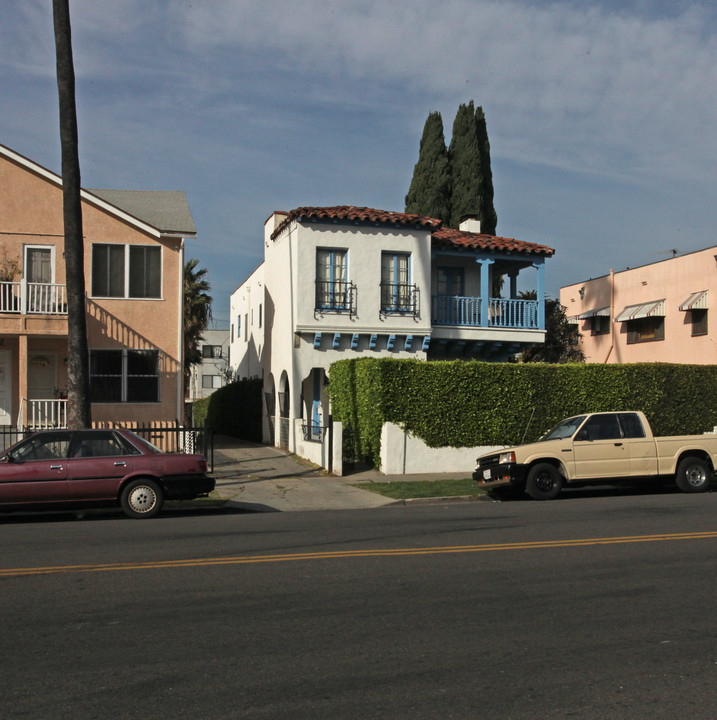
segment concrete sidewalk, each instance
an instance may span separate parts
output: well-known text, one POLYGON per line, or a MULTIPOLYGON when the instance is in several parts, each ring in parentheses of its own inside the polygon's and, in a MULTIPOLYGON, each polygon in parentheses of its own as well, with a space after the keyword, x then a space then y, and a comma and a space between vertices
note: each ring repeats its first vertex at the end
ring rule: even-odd
POLYGON ((342 477, 327 476, 324 470, 304 462, 278 448, 220 435, 215 437, 214 476, 217 482, 214 496, 229 499, 232 505, 256 512, 374 508, 402 502, 356 487, 358 483, 469 477, 473 469, 467 468, 465 474, 441 474, 386 476, 379 471, 369 470, 342 477))

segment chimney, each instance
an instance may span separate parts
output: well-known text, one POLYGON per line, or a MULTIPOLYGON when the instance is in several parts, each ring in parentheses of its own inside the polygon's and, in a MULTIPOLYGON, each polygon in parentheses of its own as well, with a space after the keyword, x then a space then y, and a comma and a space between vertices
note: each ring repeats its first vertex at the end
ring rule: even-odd
POLYGON ((465 232, 469 232, 479 234, 481 231, 480 227, 481 225, 480 220, 474 215, 464 215, 461 219, 459 226, 459 230, 465 232))

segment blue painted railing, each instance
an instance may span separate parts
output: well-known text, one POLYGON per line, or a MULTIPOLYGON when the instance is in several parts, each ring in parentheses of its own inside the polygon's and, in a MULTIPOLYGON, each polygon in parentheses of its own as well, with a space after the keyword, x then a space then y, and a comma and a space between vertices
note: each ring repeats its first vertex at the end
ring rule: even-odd
MULTIPOLYGON (((539 329, 538 316, 538 300, 530 300, 491 298, 488 302, 488 318, 487 327, 498 327, 522 329, 539 329)), ((452 296, 432 296, 432 324, 477 327, 485 326, 481 321, 481 298, 452 296)))

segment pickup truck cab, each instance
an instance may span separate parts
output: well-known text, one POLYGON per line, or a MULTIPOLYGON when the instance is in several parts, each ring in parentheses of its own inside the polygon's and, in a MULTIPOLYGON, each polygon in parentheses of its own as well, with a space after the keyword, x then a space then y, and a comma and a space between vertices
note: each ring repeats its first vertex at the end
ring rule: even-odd
POLYGON ((706 492, 710 487, 711 478, 717 466, 717 434, 655 437, 643 412, 606 412, 578 415, 563 420, 537 442, 509 448, 478 457, 473 477, 482 488, 508 486, 524 489, 532 499, 546 500, 556 498, 564 486, 650 479, 674 479, 679 489, 685 492, 706 492))

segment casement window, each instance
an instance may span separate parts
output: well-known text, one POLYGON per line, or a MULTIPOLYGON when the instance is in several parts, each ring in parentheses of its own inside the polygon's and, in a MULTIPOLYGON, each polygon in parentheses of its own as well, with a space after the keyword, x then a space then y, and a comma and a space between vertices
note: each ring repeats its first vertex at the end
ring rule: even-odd
POLYGON ((627 343, 631 344, 664 340, 664 317, 660 316, 651 316, 627 321, 627 343))
POLYGON ((202 375, 202 388, 207 389, 214 389, 223 387, 222 378, 220 375, 202 375))
POLYGON ((159 350, 140 350, 122 349, 120 350, 90 350, 90 394, 92 403, 153 403, 159 401, 159 350))
POLYGON ((382 256, 381 271, 381 311, 386 312, 408 312, 414 310, 414 293, 412 292, 411 279, 410 254, 404 253, 383 252, 382 256))
POLYGON ((92 247, 92 296, 97 297, 128 298, 161 298, 161 248, 156 246, 107 244, 95 243, 92 247))
POLYGON ((343 249, 317 249, 316 262, 316 293, 315 308, 321 310, 338 311, 349 310, 349 296, 347 282, 347 251, 343 249))
POLYGON ((202 345, 202 358, 222 358, 222 345, 202 345))

